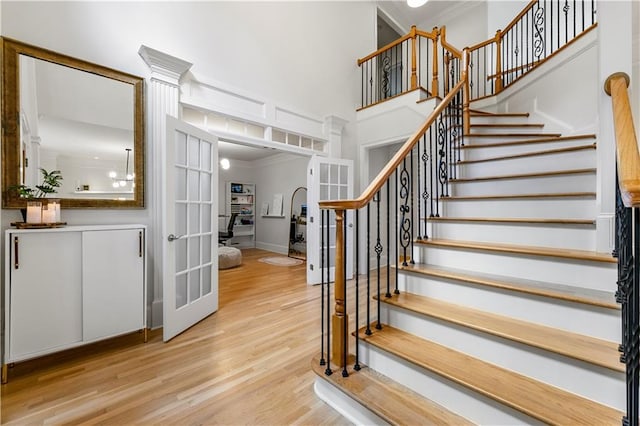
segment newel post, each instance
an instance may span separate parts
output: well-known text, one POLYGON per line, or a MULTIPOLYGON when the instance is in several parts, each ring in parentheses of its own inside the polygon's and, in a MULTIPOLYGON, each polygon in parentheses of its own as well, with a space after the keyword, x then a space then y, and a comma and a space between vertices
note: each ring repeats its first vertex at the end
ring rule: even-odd
POLYGON ((470 103, 469 64, 470 54, 469 49, 465 47, 462 53, 462 65, 463 73, 462 77, 464 81, 463 90, 463 135, 468 135, 470 132, 470 103))
POLYGON ((416 89, 418 85, 417 72, 417 62, 416 41, 417 37, 416 32, 416 25, 412 25, 410 30, 411 44, 411 90, 416 89))
POLYGON ((345 332, 348 321, 348 317, 345 304, 346 290, 344 268, 344 237, 344 228, 345 210, 335 210, 336 218, 335 265, 335 310, 332 319, 332 333, 333 343, 331 356, 335 364, 343 368, 346 364, 345 354, 348 354, 348 341, 345 332))
POLYGON ((495 41, 496 45, 496 63, 495 76, 496 74, 495 92, 496 94, 501 92, 503 88, 502 74, 501 55, 501 43, 502 33, 500 29, 496 31, 495 41))
POLYGON ((432 75, 433 73, 432 82, 432 88, 431 93, 432 97, 438 96, 438 43, 440 32, 437 27, 433 27, 433 32, 435 36, 433 43, 434 44, 433 49, 433 63, 432 68, 433 66, 432 75))

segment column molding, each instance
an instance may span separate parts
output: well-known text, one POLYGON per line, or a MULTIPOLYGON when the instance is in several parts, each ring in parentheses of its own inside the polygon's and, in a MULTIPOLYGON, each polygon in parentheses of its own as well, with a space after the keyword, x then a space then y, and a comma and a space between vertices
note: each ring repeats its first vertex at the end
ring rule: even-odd
POLYGON ((147 170, 146 182, 152 183, 146 187, 148 204, 153 209, 152 216, 152 228, 149 237, 148 246, 152 248, 149 258, 152 269, 150 273, 153 284, 153 296, 151 310, 151 318, 148 322, 153 327, 158 327, 162 325, 163 266, 163 238, 162 231, 164 223, 164 193, 161 184, 166 155, 166 115, 179 118, 180 94, 180 80, 191 67, 191 63, 146 46, 142 45, 138 52, 151 71, 147 87, 147 135, 146 154, 150 164, 147 170))
POLYGON ((342 158, 342 134, 344 127, 348 122, 348 121, 337 116, 331 115, 324 118, 323 132, 328 142, 328 148, 327 152, 329 157, 338 158, 342 158))

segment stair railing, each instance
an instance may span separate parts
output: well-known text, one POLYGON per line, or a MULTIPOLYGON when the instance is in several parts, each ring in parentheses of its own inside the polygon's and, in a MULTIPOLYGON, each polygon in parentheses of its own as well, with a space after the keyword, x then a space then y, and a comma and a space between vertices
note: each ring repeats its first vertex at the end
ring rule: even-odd
POLYGON ((533 0, 510 22, 504 30, 498 30, 493 38, 469 47, 469 70, 470 100, 476 100, 495 95, 596 27, 596 0, 533 0))
POLYGON ((437 42, 439 33, 436 27, 430 32, 421 31, 413 25, 409 33, 372 53, 364 58, 358 59, 357 63, 361 70, 361 109, 420 88, 426 91, 431 96, 438 96, 439 91, 438 78, 438 55, 437 42))
POLYGON ((640 365, 640 205, 640 157, 627 88, 629 84, 629 76, 624 73, 613 73, 605 82, 605 92, 611 96, 616 140, 617 166, 616 203, 616 245, 613 255, 618 258, 618 288, 616 294, 616 301, 621 304, 622 326, 621 344, 619 348, 621 353, 620 360, 626 367, 627 403, 626 414, 622 421, 624 425, 638 425, 640 413, 639 407, 640 365))
POLYGON ((322 339, 320 364, 326 366, 325 374, 332 374, 332 363, 341 368, 343 377, 348 376, 349 350, 349 316, 347 307, 355 314, 354 331, 356 351, 352 369, 360 370, 358 347, 359 329, 363 329, 366 335, 372 334, 372 328, 380 328, 380 300, 398 293, 397 280, 398 263, 405 265, 414 264, 413 241, 428 238, 428 218, 440 216, 440 199, 450 195, 449 180, 457 174, 456 166, 463 141, 462 128, 462 108, 466 74, 462 71, 459 78, 422 125, 403 145, 358 198, 351 200, 320 201, 321 221, 325 233, 322 239, 322 264, 323 269, 322 296, 326 303, 322 307, 322 339), (347 211, 355 224, 355 277, 352 291, 347 292, 346 261, 348 247, 346 243, 347 211), (361 279, 357 272, 361 269, 365 269, 367 298, 364 302, 366 312, 363 319, 360 313, 361 302, 359 298, 361 279), (329 264, 335 267, 334 314, 330 316, 329 264), (328 233, 331 210, 335 215, 335 239, 328 233), (366 267, 360 268, 360 253, 366 253, 366 267), (354 293, 355 304, 347 305, 347 293, 354 293), (371 308, 372 291, 377 299, 375 309, 371 308), (361 230, 367 243, 360 246, 361 230))

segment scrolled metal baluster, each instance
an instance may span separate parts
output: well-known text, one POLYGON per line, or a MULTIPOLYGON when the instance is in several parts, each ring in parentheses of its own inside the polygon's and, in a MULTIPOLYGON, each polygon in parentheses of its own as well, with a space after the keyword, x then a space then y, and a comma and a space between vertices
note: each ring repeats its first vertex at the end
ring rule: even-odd
POLYGON ((428 203, 430 196, 428 189, 428 181, 427 183, 429 154, 427 154, 426 137, 426 132, 422 137, 421 141, 423 145, 423 152, 421 160, 423 161, 423 166, 424 171, 423 175, 423 190, 421 194, 424 206, 424 239, 429 239, 427 229, 428 224, 427 221, 428 215, 427 211, 428 203))
MULTIPOLYGON (((417 157, 417 179, 416 177, 418 197, 420 197, 421 175, 421 170, 420 165, 421 161, 420 150, 420 139, 416 145, 417 157)), ((421 213, 421 204, 419 198, 417 201, 417 233, 416 240, 422 240, 422 221, 423 221, 421 213)))
POLYGON ((381 276, 380 272, 381 266, 381 255, 383 248, 381 244, 380 223, 380 192, 379 190, 374 198, 374 202, 376 203, 377 218, 376 219, 376 229, 377 233, 376 238, 376 244, 374 248, 376 253, 377 295, 377 318, 376 329, 380 330, 382 327, 380 322, 381 300, 381 293, 380 280, 381 276))
POLYGON ((436 121, 438 122, 437 133, 437 147, 439 159, 438 170, 438 179, 440 186, 440 195, 444 197, 448 196, 446 185, 448 180, 447 169, 446 144, 446 129, 441 117, 436 121))
MULTIPOLYGON (((414 162, 413 149, 410 153, 410 209, 411 228, 410 239, 410 256, 411 258, 410 263, 415 265, 414 254, 414 224, 414 200, 415 200, 413 179, 414 177, 414 162)), ((420 218, 416 216, 415 220, 419 222, 420 218)))
MULTIPOLYGON (((398 284, 399 264, 399 233, 398 214, 395 214, 395 261, 395 287, 394 294, 399 294, 398 284)), ((394 173, 395 177, 395 186, 394 191, 396 195, 395 198, 395 203, 394 205, 396 213, 398 209, 398 172, 397 167, 394 173)))

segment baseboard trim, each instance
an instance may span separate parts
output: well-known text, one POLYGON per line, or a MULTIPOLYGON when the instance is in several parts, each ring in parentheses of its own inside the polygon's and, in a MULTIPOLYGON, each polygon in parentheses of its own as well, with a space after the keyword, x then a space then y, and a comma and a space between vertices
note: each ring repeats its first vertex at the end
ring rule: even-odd
POLYGON ((151 328, 153 329, 158 328, 163 326, 163 300, 153 300, 151 308, 151 328))
POLYGON ((256 242, 255 247, 261 249, 281 254, 286 255, 288 254, 288 246, 284 246, 275 244, 260 242, 256 242))

